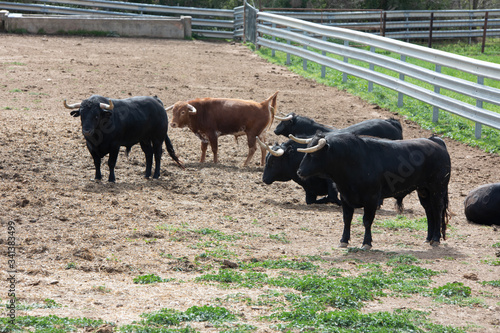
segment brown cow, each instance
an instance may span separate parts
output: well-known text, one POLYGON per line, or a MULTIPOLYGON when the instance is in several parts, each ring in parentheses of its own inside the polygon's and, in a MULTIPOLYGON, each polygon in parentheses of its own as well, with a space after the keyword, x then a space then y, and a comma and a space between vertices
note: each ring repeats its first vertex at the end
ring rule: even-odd
MULTIPOLYGON (((218 137, 224 135, 234 135, 235 137, 243 135, 247 136, 249 152, 243 166, 247 166, 254 154, 257 148, 256 139, 257 135, 264 142, 266 132, 272 124, 276 110, 276 103, 278 91, 264 101, 260 103, 248 100, 219 98, 198 98, 185 102, 179 101, 165 110, 173 109, 173 116, 170 125, 174 128, 182 128, 187 127, 201 139, 201 150, 202 152, 200 162, 205 162, 206 152, 209 142, 214 156, 214 163, 217 163, 218 137)), ((265 163, 266 150, 261 147, 261 166, 265 163)))

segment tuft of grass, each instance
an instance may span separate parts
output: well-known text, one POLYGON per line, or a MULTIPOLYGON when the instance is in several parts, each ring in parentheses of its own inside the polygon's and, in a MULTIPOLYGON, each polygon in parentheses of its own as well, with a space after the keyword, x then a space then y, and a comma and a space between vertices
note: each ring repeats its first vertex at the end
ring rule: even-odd
POLYGON ((490 281, 482 281, 481 284, 484 285, 489 285, 491 286, 500 288, 500 280, 494 280, 490 281))
POLYGON ((164 279, 159 276, 155 274, 151 273, 152 274, 140 275, 133 279, 133 282, 136 284, 149 284, 161 282, 168 282, 174 280, 172 279, 164 279))
POLYGON ((319 266, 312 264, 314 263, 309 262, 293 261, 280 259, 278 260, 273 260, 267 259, 269 260, 245 263, 241 263, 240 266, 241 269, 252 269, 258 267, 269 269, 288 269, 304 271, 314 271, 318 270, 319 266))
POLYGON ((269 238, 285 244, 287 244, 291 242, 286 238, 286 233, 282 232, 283 233, 275 234, 271 234, 270 233, 269 238))
POLYGON ((10 332, 14 333, 29 332, 60 333, 66 332, 83 331, 84 328, 89 328, 94 329, 106 323, 102 320, 96 320, 85 318, 74 318, 60 317, 53 315, 43 317, 25 316, 16 317, 14 324, 11 323, 11 319, 7 317, 0 318, 0 332, 10 332))
POLYGON ((377 220, 375 222, 376 224, 385 228, 393 230, 416 231, 427 230, 427 220, 425 217, 416 219, 410 219, 406 217, 401 215, 397 215, 395 219, 377 220))
POLYGON ((173 309, 165 308, 155 312, 141 314, 142 320, 133 324, 120 327, 120 332, 179 332, 186 333, 197 332, 189 326, 183 328, 177 327, 172 328, 169 326, 178 326, 183 323, 188 322, 208 322, 215 324, 227 322, 231 322, 236 320, 236 316, 223 307, 205 305, 203 306, 194 306, 189 308, 183 312, 173 309))

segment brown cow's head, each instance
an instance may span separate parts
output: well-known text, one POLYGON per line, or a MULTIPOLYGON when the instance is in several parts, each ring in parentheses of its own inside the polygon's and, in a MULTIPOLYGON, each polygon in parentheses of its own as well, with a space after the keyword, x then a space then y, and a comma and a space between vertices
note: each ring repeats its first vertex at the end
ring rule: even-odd
POLYGON ((170 126, 174 128, 183 128, 189 125, 190 121, 188 116, 196 114, 197 110, 191 105, 189 103, 180 101, 171 106, 166 109, 166 111, 172 109, 173 116, 171 121, 170 126))

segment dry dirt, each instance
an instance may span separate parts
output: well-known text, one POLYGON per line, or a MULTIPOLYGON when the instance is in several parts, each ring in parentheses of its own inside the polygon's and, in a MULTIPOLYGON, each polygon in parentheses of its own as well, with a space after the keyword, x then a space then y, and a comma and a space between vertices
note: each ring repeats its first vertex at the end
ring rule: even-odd
MULTIPOLYGON (((263 60, 242 44, 149 39, 25 36, 4 34, 0 36, 0 208, 1 279, 7 279, 7 227, 9 220, 15 223, 17 277, 16 294, 21 304, 42 303, 48 297, 63 306, 59 308, 20 311, 16 314, 71 316, 102 319, 123 325, 138 319, 140 314, 168 307, 183 311, 194 305, 214 304, 216 299, 240 293, 255 299, 265 290, 226 289, 193 281, 208 267, 219 268, 223 258, 234 260, 322 257, 321 265, 355 270, 356 263, 385 263, 394 253, 416 256, 424 267, 447 272, 434 278, 433 287, 456 281, 472 287, 472 295, 483 299, 485 307, 461 307, 436 303, 428 297, 398 298, 384 297, 365 305, 364 311, 380 311, 407 308, 429 311, 433 323, 458 326, 471 325, 474 332, 497 332, 500 324, 500 289, 478 283, 500 279, 500 266, 491 265, 500 249, 491 247, 500 241, 498 229, 469 224, 463 215, 463 199, 469 191, 482 184, 500 181, 500 157, 445 138, 452 160, 452 174, 449 188, 451 208, 455 215, 450 222, 449 238, 436 249, 424 244, 425 232, 384 231, 374 225, 374 249, 368 252, 338 250, 342 227, 341 209, 333 205, 306 205, 304 191, 293 182, 265 185, 261 180, 263 168, 258 165, 260 154, 256 153, 249 167, 241 167, 247 153, 246 139, 240 138, 237 146, 233 137, 220 138, 219 164, 199 163, 200 140, 187 129, 170 129, 169 133, 178 154, 188 168, 182 170, 164 153, 160 180, 143 179, 144 156, 137 145, 127 159, 122 149, 118 159, 115 184, 93 181, 94 167, 82 135, 79 119, 73 118, 63 106, 63 99, 73 104, 95 94, 118 98, 140 95, 158 95, 167 107, 177 101, 200 97, 230 97, 262 101, 279 89, 278 112, 294 112, 340 128, 370 118, 397 117, 402 121, 404 138, 428 137, 431 133, 407 120, 336 89, 320 85, 263 60), (242 235, 241 239, 211 247, 201 235, 190 231, 202 228, 242 235), (148 285, 133 284, 134 276, 153 273, 165 278, 175 278, 173 282, 148 285), (196 257, 208 251, 226 256, 212 256, 204 261, 196 257), (289 243, 281 242, 269 235, 285 236, 289 243)), ((269 305, 249 306, 242 302, 226 301, 221 304, 235 313, 245 315, 242 321, 257 326, 261 332, 271 331, 269 322, 260 321, 259 316, 271 313, 269 305)), ((410 218, 425 217, 416 195, 405 198, 405 215, 410 218)), ((394 218, 396 214, 392 200, 387 200, 377 215, 378 219, 394 218)), ((358 220, 353 227, 351 247, 360 247, 363 231, 358 220)), ((209 325, 192 324, 201 331, 217 331, 209 325)), ((0 291, 2 302, 8 300, 5 281, 0 291)), ((267 142, 283 141, 270 130, 267 142)), ((103 178, 107 180, 108 170, 104 163, 103 178)))

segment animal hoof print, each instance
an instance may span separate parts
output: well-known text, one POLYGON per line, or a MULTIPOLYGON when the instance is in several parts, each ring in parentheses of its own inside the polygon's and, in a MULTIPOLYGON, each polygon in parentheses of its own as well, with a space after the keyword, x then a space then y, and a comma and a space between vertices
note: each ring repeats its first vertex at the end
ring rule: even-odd
POLYGON ((365 244, 361 247, 361 250, 365 251, 369 251, 372 247, 371 245, 365 244))
POLYGON ((348 247, 348 243, 341 242, 339 246, 341 248, 347 248, 348 247))

